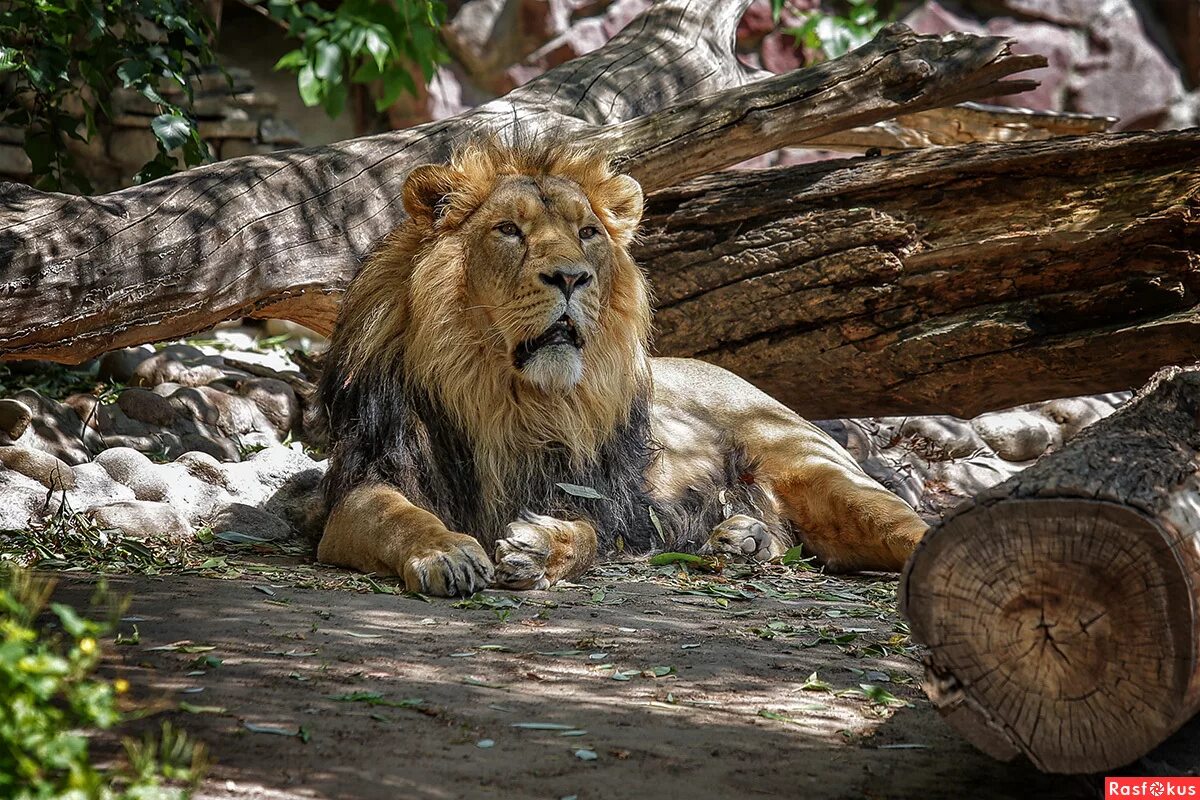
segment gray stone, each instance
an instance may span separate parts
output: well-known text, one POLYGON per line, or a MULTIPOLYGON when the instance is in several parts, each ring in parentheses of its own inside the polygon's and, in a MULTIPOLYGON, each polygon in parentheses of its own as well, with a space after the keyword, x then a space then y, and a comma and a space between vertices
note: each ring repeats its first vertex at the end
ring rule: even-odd
POLYGON ((11 442, 20 438, 27 430, 32 420, 32 412, 25 404, 13 399, 0 399, 0 441, 6 438, 11 442))
POLYGON ((127 171, 135 171, 148 162, 154 159, 158 153, 157 141, 148 124, 142 128, 118 128, 109 135, 108 155, 126 167, 127 171))
POLYGON ((32 172, 32 165, 23 148, 16 145, 0 144, 0 172, 10 176, 19 177, 29 176, 32 172))
POLYGON ((171 491, 167 482, 155 468, 155 464, 144 455, 136 450, 124 447, 113 447, 96 456, 95 461, 102 466, 114 480, 130 488, 138 500, 164 501, 171 491))
POLYGON ((253 402, 272 424, 279 435, 285 435, 296 427, 300 421, 300 407, 295 393, 291 386, 281 380, 270 378, 255 378, 242 382, 238 387, 238 392, 253 402))
POLYGON ((67 496, 73 508, 86 509, 119 501, 136 499, 133 491, 128 487, 114 480, 100 463, 90 462, 72 467, 75 483, 73 490, 67 496))
POLYGON ((259 121, 258 128, 258 140, 264 143, 277 145, 292 146, 300 144, 301 140, 299 131, 290 122, 273 117, 268 117, 259 121))
POLYGON ((252 140, 258 135, 259 125, 258 120, 250 119, 248 114, 242 109, 230 109, 224 117, 218 120, 207 121, 203 120, 199 121, 198 128, 200 135, 205 139, 243 139, 252 140))
POLYGON ((48 489, 54 490, 71 489, 75 487, 75 478, 70 466, 50 453, 19 446, 0 446, 0 466, 19 473, 36 481, 48 489))
POLYGON ((174 463, 181 465, 193 477, 210 485, 224 489, 228 488, 225 475, 221 469, 221 463, 210 454, 198 451, 188 451, 179 456, 174 463))
POLYGON ((31 389, 23 389, 13 397, 32 411, 32 420, 18 444, 50 453, 69 464, 79 464, 90 460, 93 452, 97 452, 105 447, 102 437, 94 430, 85 426, 82 419, 68 406, 43 396, 31 389))
POLYGON ((234 531, 270 540, 285 540, 295 537, 295 532, 287 522, 279 517, 260 508, 240 503, 230 503, 219 510, 208 521, 214 532, 234 531))
POLYGON ((1064 442, 1074 437, 1080 430, 1109 415, 1115 410, 1115 405, 1100 398, 1086 397, 1075 397, 1055 400, 1039 405, 1035 411, 1059 427, 1059 439, 1064 442))
POLYGON ((1142 25, 1140 17, 1129 2, 1113 3, 1113 12, 1103 15, 1089 30, 1091 49, 1087 61, 1080 66, 1070 84, 1071 101, 1068 109, 1120 116, 1117 130, 1156 127, 1165 119, 1171 106, 1184 94, 1181 78, 1164 54, 1152 42, 1142 25))
POLYGON ((175 542, 185 541, 191 536, 192 528, 188 520, 168 503, 139 500, 124 500, 89 509, 89 516, 102 528, 119 530, 128 537, 144 540, 161 540, 175 542))
POLYGON ((1039 457, 1053 445, 1061 444, 1058 431, 1041 416, 1027 411, 1005 411, 981 415, 971 421, 971 425, 983 440, 1002 458, 1011 462, 1022 462, 1031 461, 1039 457))
POLYGON ((168 348, 166 350, 143 361, 136 366, 129 382, 132 386, 152 387, 165 382, 177 383, 183 386, 202 386, 224 378, 227 374, 220 357, 208 356, 194 348, 187 350, 196 350, 194 354, 182 349, 168 348))
POLYGON ((18 472, 0 468, 0 530, 18 530, 27 529, 31 522, 43 517, 46 509, 46 488, 38 482, 18 472))
POLYGON ((137 367, 143 362, 155 354, 154 349, 147 345, 138 347, 126 348, 106 353, 100 360, 99 379, 105 381, 109 380, 124 384, 130 382, 137 367))
POLYGON ((219 155, 222 160, 271 153, 280 148, 276 145, 259 143, 248 139, 228 139, 219 143, 219 155))
POLYGON ((130 419, 157 426, 170 426, 176 419, 178 410, 168 399, 144 388, 131 387, 122 391, 118 396, 116 404, 130 419))
POLYGON ((912 441, 914 446, 920 448, 920 454, 928 460, 947 460, 970 457, 981 451, 988 451, 988 446, 968 421, 949 416, 909 417, 901 423, 900 431, 902 435, 912 441))

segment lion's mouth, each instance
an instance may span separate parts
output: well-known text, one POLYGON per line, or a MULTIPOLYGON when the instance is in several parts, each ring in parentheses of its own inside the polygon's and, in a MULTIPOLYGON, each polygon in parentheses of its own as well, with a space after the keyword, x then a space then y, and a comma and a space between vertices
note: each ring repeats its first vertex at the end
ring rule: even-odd
POLYGON ((543 348, 559 345, 568 345, 578 349, 582 349, 582 340, 576 324, 565 314, 539 335, 532 339, 522 342, 516 349, 514 355, 514 363, 517 369, 523 368, 535 354, 543 348))

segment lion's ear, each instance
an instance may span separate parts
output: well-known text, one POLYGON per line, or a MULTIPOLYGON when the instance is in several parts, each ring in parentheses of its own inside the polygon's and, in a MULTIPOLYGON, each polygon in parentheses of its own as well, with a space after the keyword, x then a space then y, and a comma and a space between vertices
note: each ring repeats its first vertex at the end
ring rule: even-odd
POLYGON ((613 223, 623 238, 632 238, 640 221, 643 210, 643 194, 640 184, 632 177, 619 173, 603 183, 601 203, 608 212, 613 223))
POLYGON ((433 225, 437 220, 448 195, 453 189, 452 169, 439 165, 421 165, 410 171, 403 188, 403 204, 410 217, 433 225))

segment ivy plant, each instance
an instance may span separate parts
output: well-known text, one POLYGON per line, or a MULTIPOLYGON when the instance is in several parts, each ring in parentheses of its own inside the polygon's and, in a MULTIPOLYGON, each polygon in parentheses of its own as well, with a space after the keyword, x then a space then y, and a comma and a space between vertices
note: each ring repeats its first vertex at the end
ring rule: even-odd
POLYGON ((381 90, 375 100, 376 111, 382 111, 391 105, 405 92, 415 95, 418 90, 410 71, 413 66, 419 68, 427 84, 438 65, 449 59, 437 32, 445 20, 445 6, 438 0, 346 0, 330 11, 312 2, 299 3, 294 0, 267 0, 263 5, 269 15, 285 26, 300 42, 300 46, 284 55, 274 67, 296 72, 299 93, 307 107, 321 106, 330 117, 337 117, 344 108, 350 83, 368 84, 379 80, 381 90))
MULTIPOLYGON (((837 58, 871 40, 889 21, 888 16, 882 13, 876 0, 840 0, 835 5, 836 13, 825 13, 820 11, 798 12, 803 19, 802 25, 785 29, 794 39, 811 50, 818 52, 826 59, 837 58)), ((789 4, 789 0, 771 0, 776 23, 789 4)))
POLYGON ((191 76, 213 61, 210 27, 195 0, 23 0, 0 3, 0 123, 25 130, 24 147, 39 189, 92 191, 64 143, 67 138, 85 142, 97 134, 97 119, 113 118, 110 95, 117 86, 136 91, 159 111, 149 122, 157 143, 157 155, 138 172, 138 182, 153 179, 175 169, 176 152, 188 166, 202 163, 209 155, 192 118, 175 98, 192 98, 191 76))
MULTIPOLYGON (((212 157, 188 109, 199 72, 215 69, 212 26, 198 0, 0 0, 0 124, 26 131, 23 144, 37 188, 91 193, 92 188, 65 143, 68 138, 87 143, 114 114, 110 100, 114 89, 123 88, 141 94, 158 112, 147 122, 156 140, 157 153, 134 178, 139 184, 212 157)), ((410 70, 416 66, 426 81, 447 57, 437 31, 446 17, 441 0, 346 0, 335 5, 295 0, 238 0, 276 20, 300 45, 277 63, 277 68, 296 71, 298 91, 308 106, 320 106, 333 118, 344 111, 349 84, 380 82, 376 105, 382 111, 404 92, 418 92, 410 70)))
POLYGON ((0 797, 21 800, 182 800, 200 779, 206 762, 204 748, 165 723, 160 737, 126 741, 125 765, 97 768, 89 753, 89 732, 110 728, 122 719, 116 697, 128 689, 126 680, 105 681, 95 674, 101 655, 99 640, 109 632, 108 624, 88 619, 64 604, 48 604, 52 585, 21 570, 0 564, 0 698, 0 797))

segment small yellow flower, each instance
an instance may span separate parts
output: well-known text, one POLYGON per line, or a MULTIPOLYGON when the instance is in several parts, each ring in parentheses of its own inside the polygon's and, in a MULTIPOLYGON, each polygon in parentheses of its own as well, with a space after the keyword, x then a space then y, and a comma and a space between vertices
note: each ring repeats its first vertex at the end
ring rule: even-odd
POLYGON ((96 650, 96 640, 90 637, 85 637, 79 641, 78 648, 85 655, 92 655, 96 650))
POLYGON ((113 689, 118 694, 123 694, 129 690, 129 684, 127 679, 119 678, 113 681, 113 689))

